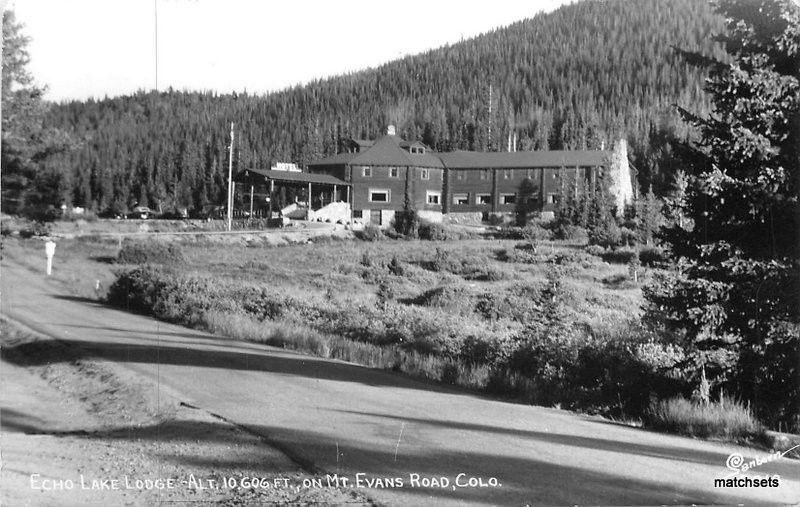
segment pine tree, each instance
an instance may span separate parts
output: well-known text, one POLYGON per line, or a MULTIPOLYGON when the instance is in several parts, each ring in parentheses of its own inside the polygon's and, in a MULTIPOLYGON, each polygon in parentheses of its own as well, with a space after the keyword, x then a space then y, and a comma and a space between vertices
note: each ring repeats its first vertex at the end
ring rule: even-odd
POLYGON ((705 118, 684 111, 684 117, 697 127, 701 140, 686 151, 689 155, 685 162, 692 178, 680 211, 694 223, 692 228, 673 226, 662 234, 681 266, 679 273, 646 290, 649 317, 663 320, 699 364, 739 395, 754 402, 758 414, 769 422, 780 421, 800 430, 800 290, 800 254, 798 220, 798 188, 800 137, 800 8, 790 0, 722 0, 717 7, 728 19, 728 35, 721 37, 731 57, 730 63, 706 58, 711 70, 707 87, 715 110, 705 118))
POLYGON ((29 208, 39 216, 45 207, 53 207, 70 195, 69 177, 57 169, 43 170, 43 162, 51 155, 67 148, 70 144, 68 136, 60 131, 45 128, 43 123, 48 106, 43 100, 44 88, 37 86, 27 68, 30 60, 27 48, 30 39, 21 33, 23 26, 17 22, 13 11, 7 10, 3 12, 2 91, 2 202, 3 210, 19 212, 29 208))

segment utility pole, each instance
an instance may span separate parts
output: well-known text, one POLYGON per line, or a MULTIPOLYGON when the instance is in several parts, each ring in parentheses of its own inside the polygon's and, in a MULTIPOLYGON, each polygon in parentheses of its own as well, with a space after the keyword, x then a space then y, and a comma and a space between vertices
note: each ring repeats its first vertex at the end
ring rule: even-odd
POLYGON ((489 91, 489 95, 488 116, 489 114, 488 123, 488 128, 487 151, 492 151, 493 146, 492 139, 492 128, 493 116, 492 112, 493 92, 493 86, 490 82, 489 91))
POLYGON ((230 142, 229 160, 228 183, 228 190, 227 213, 227 230, 231 232, 232 226, 233 198, 232 173, 233 152, 234 140, 234 123, 231 121, 230 142))

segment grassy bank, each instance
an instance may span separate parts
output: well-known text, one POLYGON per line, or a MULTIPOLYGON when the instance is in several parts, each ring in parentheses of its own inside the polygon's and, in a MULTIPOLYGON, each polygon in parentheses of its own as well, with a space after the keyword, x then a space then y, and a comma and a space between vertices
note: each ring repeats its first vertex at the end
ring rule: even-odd
MULTIPOLYGON (((609 253, 573 243, 523 240, 402 241, 386 240, 373 243, 320 237, 307 244, 276 247, 218 243, 190 237, 152 248, 133 242, 120 253, 117 243, 92 236, 60 241, 53 278, 64 282, 71 291, 87 297, 104 297, 108 288, 109 301, 118 306, 238 339, 253 341, 408 374, 533 403, 644 421, 647 425, 677 432, 700 433, 657 421, 650 401, 686 397, 692 392, 678 365, 683 356, 679 347, 665 344, 638 324, 641 288, 655 270, 643 267, 634 281, 626 264, 603 261, 609 253)), ((3 251, 38 272, 41 241, 14 240, 3 251)), ((690 421, 690 410, 661 412, 665 420, 684 413, 690 421)))
POLYGON ((405 373, 537 403, 625 417, 640 417, 654 395, 683 393, 685 389, 673 367, 681 357, 679 349, 663 344, 635 323, 640 284, 603 283, 627 274, 626 265, 609 264, 573 245, 544 242, 534 245, 528 242, 475 240, 456 242, 382 241, 376 244, 331 240, 319 244, 271 249, 199 248, 187 244, 173 261, 164 258, 164 248, 153 248, 160 266, 129 266, 120 272, 108 295, 111 304, 224 334, 405 373))

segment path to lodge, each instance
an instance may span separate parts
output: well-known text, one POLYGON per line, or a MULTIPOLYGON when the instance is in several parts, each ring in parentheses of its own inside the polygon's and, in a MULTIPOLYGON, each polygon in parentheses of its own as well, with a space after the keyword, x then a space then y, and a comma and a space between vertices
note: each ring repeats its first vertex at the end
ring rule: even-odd
POLYGON ((298 354, 261 345, 232 341, 71 297, 39 273, 32 273, 6 257, 2 266, 2 314, 74 347, 79 357, 103 359, 158 383, 165 393, 180 397, 182 402, 222 418, 259 435, 316 474, 335 474, 355 480, 360 473, 363 485, 379 486, 391 483, 383 478, 403 478, 403 487, 362 490, 378 502, 404 505, 456 503, 511 504, 595 504, 790 503, 800 501, 800 462, 783 459, 767 463, 752 472, 761 475, 780 474, 780 488, 714 488, 714 479, 727 476, 726 460, 731 453, 740 453, 749 459, 766 454, 762 451, 650 432, 552 409, 498 401, 417 381, 392 373, 298 354), (447 480, 448 487, 422 487, 425 478, 441 486, 447 480), (412 473, 420 477, 420 487, 414 486, 412 473))

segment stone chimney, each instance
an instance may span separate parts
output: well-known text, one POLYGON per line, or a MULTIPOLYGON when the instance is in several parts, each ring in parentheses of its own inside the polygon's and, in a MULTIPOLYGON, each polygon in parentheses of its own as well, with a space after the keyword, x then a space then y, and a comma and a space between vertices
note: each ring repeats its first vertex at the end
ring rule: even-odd
POLYGON ((388 125, 387 128, 387 135, 392 135, 392 136, 396 135, 396 129, 394 125, 388 125))
POLYGON ((633 189, 627 151, 627 143, 625 139, 621 139, 614 144, 610 162, 609 173, 610 181, 609 190, 614 199, 616 206, 618 217, 623 213, 626 205, 632 203, 633 199, 633 189))

